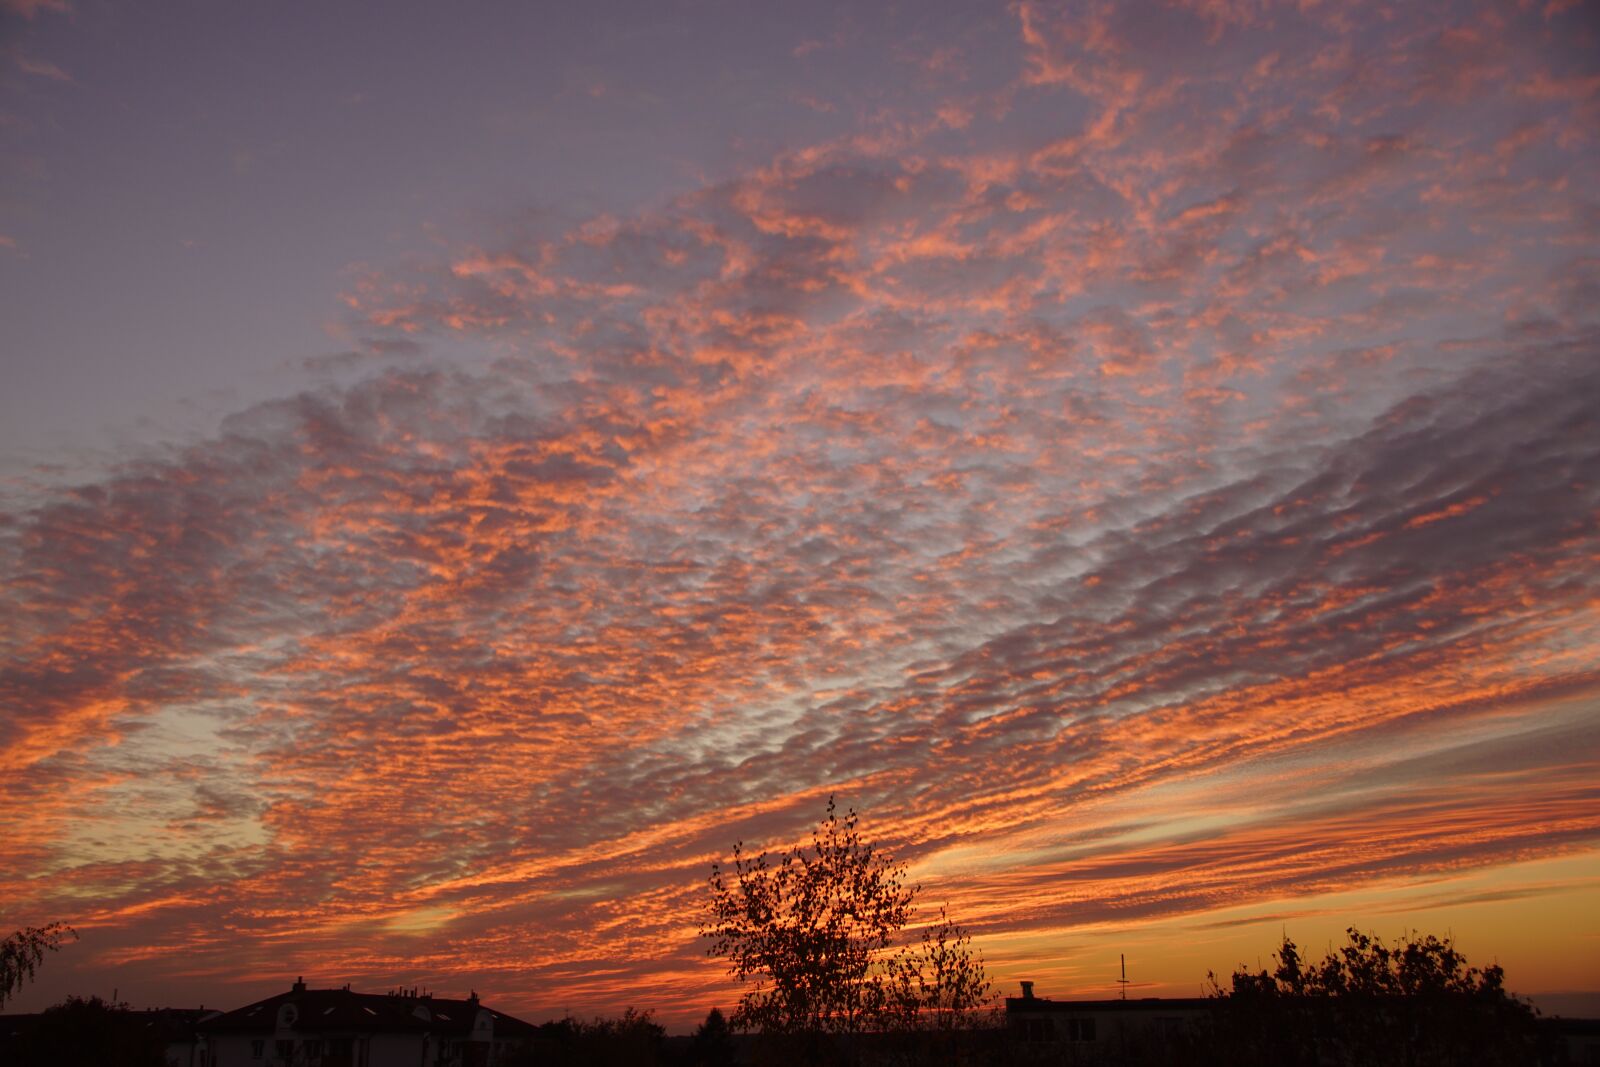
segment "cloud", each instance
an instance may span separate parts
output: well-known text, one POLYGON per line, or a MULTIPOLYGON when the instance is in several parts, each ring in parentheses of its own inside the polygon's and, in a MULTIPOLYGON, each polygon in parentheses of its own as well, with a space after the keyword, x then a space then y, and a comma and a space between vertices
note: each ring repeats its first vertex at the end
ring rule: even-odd
POLYGON ((36 17, 40 12, 49 11, 66 13, 72 9, 66 0, 4 0, 0 5, 7 13, 30 20, 36 17))
POLYGON ((58 66, 48 61, 22 56, 17 56, 17 68, 25 74, 57 81, 69 83, 73 81, 72 77, 58 66))
POLYGON ((716 423, 670 436, 622 419, 593 393, 540 418, 536 391, 507 406, 505 379, 414 371, 266 406, 231 420, 220 439, 46 502, 7 526, 8 656, 7 801, 37 812, 9 850, 40 865, 8 881, 8 893, 85 894, 91 926, 154 907, 232 929, 240 952, 291 921, 301 943, 347 967, 383 941, 394 906, 451 908, 439 933, 493 961, 490 931, 553 927, 574 946, 536 971, 632 959, 634 978, 675 957, 700 868, 734 836, 773 842, 802 828, 830 789, 855 797, 909 859, 974 846, 989 853, 967 889, 972 917, 993 930, 1199 910, 1249 898, 1576 848, 1595 834, 1591 752, 1569 743, 1562 774, 1531 744, 1526 774, 1486 776, 1473 765, 1373 769, 1368 785, 1336 772, 1350 795, 1269 815, 1209 798, 1224 828, 1131 846, 1140 824, 1096 823, 1095 809, 1400 728, 1434 739, 1562 691, 1592 695, 1597 682, 1582 655, 1594 633, 1583 585, 1594 543, 1600 387, 1592 341, 1526 350, 1443 389, 1403 400, 1350 440, 1117 523, 1047 513, 1003 539, 985 523, 939 522, 913 447, 894 481, 817 453, 805 433, 755 445, 730 470, 716 423), (178 707, 215 738, 208 768, 185 771, 140 731, 178 707), (636 935, 618 947, 595 924, 625 898, 636 935), (1005 842, 1067 848, 1070 859, 1011 863, 1005 842), (156 861, 144 818, 185 845, 156 861), (1071 549, 1044 530, 1084 529, 1071 549))
POLYGON ((300 364, 303 369, 313 372, 325 372, 344 371, 359 368, 378 361, 415 359, 425 351, 423 344, 404 337, 389 338, 363 338, 355 348, 328 354, 304 358, 300 364))

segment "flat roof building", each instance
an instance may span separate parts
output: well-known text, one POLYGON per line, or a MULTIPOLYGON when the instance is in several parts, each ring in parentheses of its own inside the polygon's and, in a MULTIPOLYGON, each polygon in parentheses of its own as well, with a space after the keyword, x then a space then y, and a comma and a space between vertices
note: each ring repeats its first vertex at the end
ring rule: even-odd
POLYGON ((1085 1065, 1136 1062, 1170 1052, 1191 1041, 1215 1007, 1215 1002, 1206 998, 1157 998, 1057 1001, 1033 995, 1033 982, 1022 982, 1023 995, 1005 1000, 1006 1022, 1013 1040, 1029 1045, 1060 1048, 1066 1055, 1066 1062, 1085 1065))

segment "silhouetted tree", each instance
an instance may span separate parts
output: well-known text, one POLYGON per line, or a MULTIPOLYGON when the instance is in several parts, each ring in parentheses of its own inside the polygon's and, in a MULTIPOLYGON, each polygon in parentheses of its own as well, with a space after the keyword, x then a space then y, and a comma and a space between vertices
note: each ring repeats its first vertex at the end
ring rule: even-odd
POLYGON ((743 994, 731 1021, 734 1029, 808 1037, 798 1058, 818 1060, 825 1056, 817 1037, 890 1030, 953 1029, 965 1024, 990 994, 981 958, 972 953, 968 936, 941 913, 941 921, 927 931, 919 945, 891 952, 898 935, 912 918, 919 886, 906 883, 905 869, 862 838, 854 809, 840 817, 831 798, 824 819, 812 833, 811 845, 747 858, 741 842, 734 847, 732 871, 715 864, 710 877, 710 920, 700 932, 713 940, 707 954, 727 959, 731 976, 755 986, 743 994))
POLYGON ((660 1060, 666 1029, 654 1021, 652 1010, 639 1011, 629 1006, 620 1018, 597 1018, 587 1024, 580 1024, 578 1045, 583 1051, 583 1067, 648 1067, 660 1060))
POLYGON ((1506 991, 1501 967, 1472 968, 1450 939, 1413 934, 1390 945, 1350 927, 1346 944, 1319 962, 1304 962, 1297 944, 1285 936, 1272 971, 1237 969, 1225 991, 1211 973, 1212 995, 1222 999, 1213 1046, 1224 1061, 1233 1063, 1312 1064, 1331 1061, 1379 1065, 1520 1064, 1534 1061, 1534 1011, 1506 991))
POLYGON ((689 1067, 731 1067, 734 1061, 734 1046, 730 1028, 722 1012, 713 1006, 702 1024, 694 1033, 687 1060, 689 1067))
POLYGON ((923 930, 920 945, 904 949, 888 960, 885 967, 889 1023, 907 1029, 949 1033, 991 1022, 993 989, 985 970, 982 954, 973 952, 968 934, 941 909, 939 921, 923 930))
POLYGON ((163 1029, 149 1027, 148 1021, 122 1004, 110 1004, 97 997, 73 997, 45 1011, 13 1041, 7 1067, 58 1067, 70 1064, 95 1065, 99 1067, 166 1067, 166 1040, 163 1029))
POLYGON ((744 855, 742 841, 734 846, 731 880, 718 863, 711 872, 711 920, 700 932, 713 940, 707 954, 726 958, 733 978, 756 985, 742 996, 732 1020, 733 1027, 770 1033, 855 1032, 884 1014, 884 986, 872 967, 909 919, 918 887, 905 884, 905 872, 861 838, 853 809, 841 819, 831 798, 825 819, 812 834, 812 845, 780 853, 774 863, 765 850, 752 860, 744 855))
POLYGON ((70 926, 57 922, 39 928, 27 927, 12 934, 0 942, 0 1006, 21 987, 24 982, 32 978, 47 952, 57 951, 65 939, 78 937, 70 926))

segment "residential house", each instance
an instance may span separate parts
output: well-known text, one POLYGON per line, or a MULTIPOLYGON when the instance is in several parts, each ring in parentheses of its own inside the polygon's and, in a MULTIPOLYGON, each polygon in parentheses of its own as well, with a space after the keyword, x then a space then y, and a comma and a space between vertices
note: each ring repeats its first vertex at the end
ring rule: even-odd
POLYGON ((286 992, 212 1018, 199 1026, 205 1050, 204 1067, 493 1067, 511 1050, 527 1047, 538 1031, 531 1024, 482 1005, 474 993, 463 1001, 409 991, 369 995, 341 989, 309 989, 301 979, 286 992))

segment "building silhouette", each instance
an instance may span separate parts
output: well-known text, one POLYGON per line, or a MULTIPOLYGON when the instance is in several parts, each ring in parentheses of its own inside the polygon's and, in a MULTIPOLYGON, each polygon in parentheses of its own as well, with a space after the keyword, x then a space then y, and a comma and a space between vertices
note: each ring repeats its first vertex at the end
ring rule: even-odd
POLYGON ((197 1027, 203 1051, 202 1067, 487 1067, 511 1051, 528 1047, 538 1031, 532 1024, 480 1004, 475 993, 465 999, 450 999, 409 990, 380 994, 357 993, 347 988, 310 990, 300 979, 288 991, 206 1020, 197 1027))
POLYGON ((1161 1058, 1191 1042, 1209 1019, 1216 1003, 1206 998, 1153 998, 1057 1001, 1033 995, 1033 982, 1023 981, 1021 996, 1005 1000, 1006 1024, 1012 1040, 1041 1052, 1050 1049, 1060 1050, 1075 1064, 1120 1063, 1149 1057, 1161 1058))

